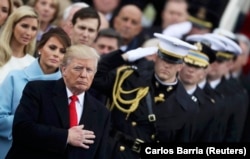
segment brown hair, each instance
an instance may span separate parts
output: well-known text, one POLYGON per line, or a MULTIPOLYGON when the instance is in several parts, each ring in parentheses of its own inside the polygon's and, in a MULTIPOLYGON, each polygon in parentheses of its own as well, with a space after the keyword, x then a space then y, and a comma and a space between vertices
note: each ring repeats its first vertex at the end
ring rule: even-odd
POLYGON ((63 29, 59 27, 54 27, 56 28, 51 28, 48 32, 44 33, 38 45, 37 46, 37 50, 38 50, 43 47, 46 43, 51 37, 55 37, 62 43, 65 48, 69 47, 71 45, 71 41, 68 35, 63 29))

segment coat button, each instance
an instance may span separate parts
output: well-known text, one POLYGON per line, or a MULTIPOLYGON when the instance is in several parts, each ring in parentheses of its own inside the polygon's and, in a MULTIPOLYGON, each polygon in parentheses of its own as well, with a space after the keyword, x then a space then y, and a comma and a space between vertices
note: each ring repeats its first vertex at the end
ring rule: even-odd
POLYGON ((137 124, 137 123, 133 121, 132 123, 131 121, 131 124, 134 128, 137 124))
POLYGON ((124 146, 120 146, 120 150, 121 152, 125 151, 125 147, 124 146))

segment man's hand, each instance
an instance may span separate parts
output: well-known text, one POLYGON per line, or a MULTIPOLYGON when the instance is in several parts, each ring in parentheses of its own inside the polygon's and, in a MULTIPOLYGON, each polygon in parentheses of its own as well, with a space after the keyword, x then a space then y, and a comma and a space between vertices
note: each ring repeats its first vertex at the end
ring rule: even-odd
POLYGON ((86 130, 82 129, 85 127, 82 125, 78 125, 80 126, 75 126, 70 128, 69 130, 68 128, 68 136, 67 143, 73 146, 80 147, 85 148, 83 149, 88 149, 90 144, 93 144, 94 142, 95 136, 93 131, 86 130))

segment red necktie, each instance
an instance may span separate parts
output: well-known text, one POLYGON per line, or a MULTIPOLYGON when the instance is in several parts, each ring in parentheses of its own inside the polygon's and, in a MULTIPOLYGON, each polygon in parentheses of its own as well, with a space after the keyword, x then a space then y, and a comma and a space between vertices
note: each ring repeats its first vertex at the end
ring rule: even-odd
POLYGON ((78 125, 77 118, 76 106, 76 102, 78 99, 76 95, 74 95, 70 97, 71 101, 69 105, 70 122, 70 127, 72 127, 78 125))

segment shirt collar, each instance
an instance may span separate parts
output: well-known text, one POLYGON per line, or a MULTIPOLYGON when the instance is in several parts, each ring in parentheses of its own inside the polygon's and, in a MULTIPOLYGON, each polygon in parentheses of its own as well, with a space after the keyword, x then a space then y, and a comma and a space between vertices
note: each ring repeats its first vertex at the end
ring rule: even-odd
MULTIPOLYGON (((77 95, 78 99, 78 101, 82 107, 83 105, 83 101, 85 94, 85 92, 80 93, 82 94, 77 95)), ((68 99, 74 94, 67 88, 69 87, 66 87, 67 95, 68 99)))
POLYGON ((194 93, 197 87, 196 85, 195 87, 188 90, 187 91, 188 94, 191 95, 194 93))
POLYGON ((158 82, 165 86, 172 86, 177 84, 178 82, 177 77, 176 80, 173 82, 169 83, 161 81, 155 73, 155 77, 158 82))
POLYGON ((210 81, 209 83, 212 89, 216 89, 214 88, 218 87, 216 86, 220 84, 221 80, 222 79, 216 79, 218 80, 210 81))

